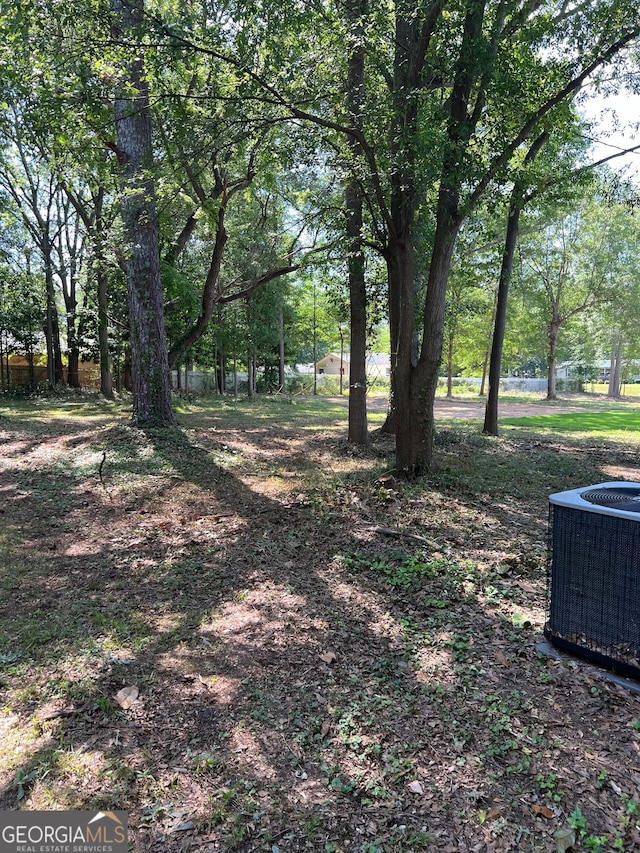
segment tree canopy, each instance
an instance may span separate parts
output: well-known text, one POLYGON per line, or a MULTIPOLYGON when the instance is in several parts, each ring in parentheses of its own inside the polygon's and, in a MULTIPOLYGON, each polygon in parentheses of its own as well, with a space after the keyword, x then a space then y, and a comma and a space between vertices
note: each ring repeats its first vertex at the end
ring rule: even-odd
MULTIPOLYGON (((510 192, 523 202, 531 190, 553 196, 560 159, 567 176, 584 166, 584 147, 573 100, 583 87, 605 74, 610 87, 629 72, 626 63, 640 31, 638 6, 630 0, 589 0, 574 5, 550 0, 400 0, 382 7, 359 0, 343 7, 317 3, 210 4, 206 2, 107 2, 39 0, 0 12, 0 63, 7 90, 0 114, 0 174, 6 201, 27 231, 45 287, 45 335, 50 381, 60 381, 63 345, 76 364, 94 327, 106 394, 115 350, 126 349, 138 420, 172 423, 168 375, 215 326, 217 360, 239 347, 223 345, 225 318, 238 330, 232 303, 256 301, 259 292, 273 284, 282 292, 273 305, 282 304, 288 279, 305 279, 305 264, 325 264, 348 277, 353 375, 363 365, 379 261, 384 262, 392 363, 390 420, 396 433, 397 470, 410 476, 431 464, 434 402, 446 329, 451 346, 464 283, 478 274, 456 261, 458 238, 485 204, 501 210, 510 192), (124 274, 129 289, 126 306, 118 283, 124 274), (546 144, 538 157, 529 155, 543 136, 546 144), (447 291, 453 313, 445 326, 447 291), (80 307, 95 319, 82 321, 80 307)), ((351 439, 366 442, 363 381, 354 380, 351 439)))

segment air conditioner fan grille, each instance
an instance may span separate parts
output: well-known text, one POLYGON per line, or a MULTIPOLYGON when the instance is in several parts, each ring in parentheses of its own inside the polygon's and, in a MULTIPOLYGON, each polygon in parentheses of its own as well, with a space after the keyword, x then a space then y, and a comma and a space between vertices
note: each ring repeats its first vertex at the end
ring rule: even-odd
POLYGON ((589 503, 605 507, 612 507, 621 510, 640 513, 640 488, 606 488, 587 491, 581 493, 581 497, 589 503))

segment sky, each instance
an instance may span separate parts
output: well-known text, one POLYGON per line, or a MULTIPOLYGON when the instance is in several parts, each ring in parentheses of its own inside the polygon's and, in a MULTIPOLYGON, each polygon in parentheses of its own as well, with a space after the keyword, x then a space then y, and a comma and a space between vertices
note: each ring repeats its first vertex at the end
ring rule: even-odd
MULTIPOLYGON (((618 150, 640 145, 640 95, 625 92, 604 97, 599 95, 585 99, 581 106, 583 112, 595 125, 590 135, 599 142, 593 146, 592 159, 596 161, 613 154, 618 150)), ((640 148, 635 152, 612 160, 609 165, 613 169, 621 171, 636 183, 640 183, 640 148)))

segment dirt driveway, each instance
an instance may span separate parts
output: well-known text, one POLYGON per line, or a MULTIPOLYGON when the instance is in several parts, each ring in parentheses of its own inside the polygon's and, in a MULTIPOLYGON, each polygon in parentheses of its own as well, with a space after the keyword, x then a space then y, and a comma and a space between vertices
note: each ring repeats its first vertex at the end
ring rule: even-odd
MULTIPOLYGON (((435 413, 436 419, 455 419, 467 421, 480 421, 484 419, 485 411, 485 402, 481 400, 448 400, 444 398, 436 398, 435 405, 435 413)), ((583 411, 580 406, 572 406, 569 402, 541 403, 505 403, 499 405, 499 417, 522 417, 540 415, 562 414, 583 411)), ((386 397, 369 397, 367 406, 369 412, 386 412, 388 404, 386 397)), ((344 396, 330 398, 333 402, 347 406, 348 398, 344 396)))

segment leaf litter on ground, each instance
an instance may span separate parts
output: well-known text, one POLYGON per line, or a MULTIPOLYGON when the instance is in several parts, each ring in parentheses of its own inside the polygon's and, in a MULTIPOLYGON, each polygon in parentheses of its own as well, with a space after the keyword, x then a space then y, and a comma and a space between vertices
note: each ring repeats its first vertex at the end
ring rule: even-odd
POLYGON ((129 812, 133 850, 144 850, 281 851, 554 851, 569 840, 568 818, 581 811, 571 848, 631 851, 638 846, 640 711, 636 697, 620 692, 581 661, 569 665, 538 654, 545 606, 546 496, 576 483, 609 480, 609 470, 630 465, 629 446, 593 445, 513 430, 497 441, 461 425, 444 426, 437 435, 437 472, 412 484, 393 483, 393 501, 378 481, 391 459, 389 442, 377 435, 370 451, 353 453, 343 440, 344 424, 333 412, 302 431, 290 406, 267 405, 270 424, 258 423, 258 406, 242 408, 243 426, 238 428, 233 407, 205 403, 181 414, 181 430, 145 433, 127 426, 124 413, 108 410, 97 425, 59 409, 54 421, 28 410, 5 413, 0 458, 0 487, 3 491, 1 689, 0 808, 124 808, 129 812))

